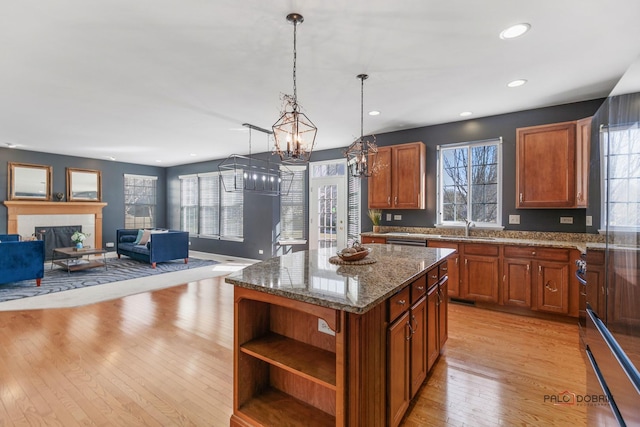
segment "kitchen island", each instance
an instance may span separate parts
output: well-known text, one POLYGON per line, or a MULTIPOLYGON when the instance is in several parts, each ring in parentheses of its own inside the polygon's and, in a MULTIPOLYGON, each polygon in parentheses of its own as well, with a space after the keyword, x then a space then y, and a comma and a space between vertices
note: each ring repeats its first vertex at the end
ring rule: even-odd
POLYGON ((366 426, 398 425, 446 340, 446 302, 447 258, 454 250, 370 244, 371 254, 367 257, 376 263, 361 265, 336 265, 329 262, 332 252, 315 250, 298 252, 259 262, 229 276, 224 280, 234 285, 234 411, 230 421, 231 426, 273 425, 366 426))

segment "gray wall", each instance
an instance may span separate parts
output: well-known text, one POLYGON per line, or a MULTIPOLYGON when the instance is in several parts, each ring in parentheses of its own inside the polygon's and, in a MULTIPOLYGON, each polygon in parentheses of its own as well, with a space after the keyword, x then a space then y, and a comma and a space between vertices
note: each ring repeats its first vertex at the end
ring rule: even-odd
MULTIPOLYGON (((0 148, 0 200, 7 200, 8 182, 8 162, 28 163, 52 166, 53 170, 52 193, 61 192, 66 194, 66 167, 100 170, 102 177, 102 199, 107 205, 103 210, 103 242, 114 242, 116 237, 116 229, 124 227, 124 174, 133 174, 158 176, 157 208, 157 226, 162 227, 167 227, 165 206, 167 205, 166 192, 166 169, 161 167, 144 166, 135 164, 68 156, 14 149, 0 148)), ((7 210, 4 205, 0 205, 0 233, 7 233, 7 210)))
MULTIPOLYGON (((599 164, 596 153, 592 149, 592 170, 590 180, 590 209, 515 209, 515 146, 516 128, 580 119, 594 114, 605 100, 601 99, 532 110, 376 135, 376 142, 381 146, 418 141, 424 142, 427 148, 427 209, 388 211, 402 215, 402 221, 383 221, 382 225, 432 227, 436 218, 436 146, 443 144, 503 137, 503 219, 506 223, 509 214, 520 214, 521 225, 505 225, 505 229, 516 230, 578 232, 596 232, 599 219, 599 164), (574 216, 574 225, 564 225, 559 223, 559 216, 574 216), (587 213, 594 216, 594 226, 587 230, 584 219, 587 213)), ((4 148, 0 148, 1 163, 0 178, 0 199, 7 200, 7 162, 33 163, 53 166, 53 192, 65 191, 65 167, 72 167, 102 170, 103 181, 103 200, 109 204, 104 210, 104 241, 114 241, 116 229, 124 226, 123 174, 127 173, 158 176, 158 227, 180 228, 180 202, 179 175, 216 171, 220 160, 164 168, 41 153, 4 148)), ((246 193, 245 198, 244 243, 192 237, 191 249, 257 259, 266 259, 277 252, 275 230, 279 220, 279 198, 246 193)), ((312 161, 317 161, 343 158, 343 149, 317 150, 312 157, 312 161)), ((367 196, 367 181, 362 180, 362 231, 371 230, 371 223, 366 216, 367 196)), ((0 208, 0 232, 6 232, 6 208, 0 208)), ((322 129, 320 129, 317 144, 322 147, 322 129)), ((255 156, 274 159, 269 153, 262 153, 255 156)), ((345 148, 351 141, 345 140, 345 148)))

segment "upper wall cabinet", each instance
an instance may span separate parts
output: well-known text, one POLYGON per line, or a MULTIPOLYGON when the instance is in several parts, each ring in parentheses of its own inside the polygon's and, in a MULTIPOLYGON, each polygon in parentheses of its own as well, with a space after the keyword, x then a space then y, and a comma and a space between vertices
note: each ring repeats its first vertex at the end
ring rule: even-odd
POLYGON ((587 207, 587 188, 589 155, 588 151, 590 130, 590 124, 581 121, 579 132, 577 132, 578 125, 576 121, 521 128, 517 128, 516 155, 516 208, 568 208, 587 207))
POLYGON ((425 209, 425 201, 426 149, 422 142, 409 143, 378 148, 377 164, 380 168, 368 179, 368 207, 382 209, 425 209))

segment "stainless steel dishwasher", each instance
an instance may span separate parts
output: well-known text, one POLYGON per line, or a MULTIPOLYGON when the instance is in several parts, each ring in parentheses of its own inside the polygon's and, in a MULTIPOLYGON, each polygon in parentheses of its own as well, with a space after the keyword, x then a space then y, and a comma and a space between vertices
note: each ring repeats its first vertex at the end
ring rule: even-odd
POLYGON ((387 239, 386 242, 388 244, 394 245, 415 246, 426 247, 426 241, 414 240, 392 239, 387 239))

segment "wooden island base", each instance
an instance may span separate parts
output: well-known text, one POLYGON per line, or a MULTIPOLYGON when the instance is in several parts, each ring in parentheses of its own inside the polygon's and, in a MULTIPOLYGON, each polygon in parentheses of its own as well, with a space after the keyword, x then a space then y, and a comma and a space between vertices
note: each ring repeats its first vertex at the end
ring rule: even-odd
POLYGON ((446 260, 418 273, 396 293, 361 313, 325 307, 296 299, 239 286, 234 287, 234 404, 230 424, 235 427, 296 425, 317 426, 394 426, 400 423, 413 397, 424 381, 446 338, 446 304, 442 304, 446 289, 446 260))

